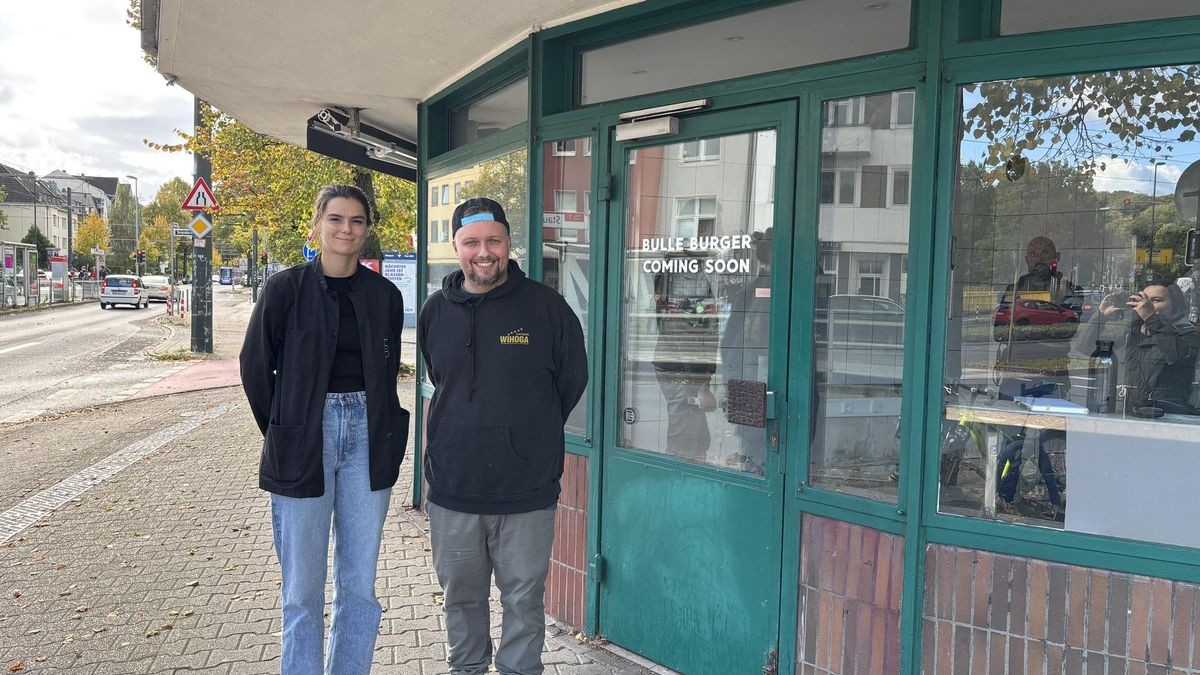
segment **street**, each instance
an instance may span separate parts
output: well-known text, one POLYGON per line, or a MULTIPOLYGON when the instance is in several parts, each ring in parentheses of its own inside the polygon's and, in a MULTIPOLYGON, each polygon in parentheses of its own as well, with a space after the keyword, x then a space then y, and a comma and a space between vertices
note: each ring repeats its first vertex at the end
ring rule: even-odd
MULTIPOLYGON (((165 303, 152 303, 148 309, 136 309, 124 305, 102 310, 97 301, 78 305, 0 316, 0 386, 0 424, 24 421, 43 414, 55 413, 128 399, 153 384, 191 364, 186 361, 165 361, 148 352, 168 340, 175 333, 183 333, 177 346, 188 347, 190 342, 187 325, 169 326, 160 321, 165 315, 165 303)), ((249 293, 234 295, 232 287, 214 285, 214 312, 232 312, 234 303, 244 303, 249 293)), ((240 311, 248 315, 248 306, 240 311)))

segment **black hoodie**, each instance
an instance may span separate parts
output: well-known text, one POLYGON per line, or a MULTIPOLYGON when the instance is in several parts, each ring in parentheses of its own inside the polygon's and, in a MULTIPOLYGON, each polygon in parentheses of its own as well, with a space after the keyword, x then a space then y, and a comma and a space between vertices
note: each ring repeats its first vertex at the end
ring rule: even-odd
POLYGON ((565 300, 553 289, 527 278, 515 261, 509 261, 507 281, 484 295, 473 295, 463 290, 464 272, 460 270, 445 277, 442 290, 428 297, 417 320, 418 339, 429 377, 436 388, 427 416, 425 477, 429 485, 429 501, 451 510, 481 514, 523 513, 548 507, 557 501, 564 454, 563 423, 583 394, 587 383, 587 360, 581 323, 565 300))

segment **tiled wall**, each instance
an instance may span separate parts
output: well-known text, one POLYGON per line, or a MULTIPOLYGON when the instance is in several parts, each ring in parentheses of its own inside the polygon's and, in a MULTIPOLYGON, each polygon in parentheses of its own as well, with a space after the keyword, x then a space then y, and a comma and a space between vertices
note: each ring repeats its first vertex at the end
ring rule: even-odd
POLYGON ((567 453, 565 462, 561 493, 555 525, 556 530, 545 596, 545 607, 548 614, 576 629, 582 628, 586 606, 587 546, 589 465, 586 457, 567 453))
POLYGON ((925 674, 976 674, 1047 673, 1073 675, 1191 675, 1200 673, 1200 646, 1197 635, 1198 589, 1196 585, 946 546, 930 545, 926 552, 925 590, 922 657, 925 674))
POLYGON ((903 538, 868 528, 805 514, 802 527, 796 672, 802 675, 874 675, 899 672, 900 614, 904 543, 903 538))

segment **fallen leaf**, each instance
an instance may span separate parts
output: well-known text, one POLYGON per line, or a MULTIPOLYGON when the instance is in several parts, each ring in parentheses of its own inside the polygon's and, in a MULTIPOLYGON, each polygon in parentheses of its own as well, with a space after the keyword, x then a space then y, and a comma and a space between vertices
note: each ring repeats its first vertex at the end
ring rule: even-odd
POLYGON ((189 587, 198 587, 199 585, 199 581, 193 581, 188 583, 184 586, 189 587))
POLYGON ((68 566, 64 563, 59 563, 56 565, 56 569, 61 570, 66 568, 68 566))
POLYGON ((97 634, 103 632, 104 632, 108 629, 105 627, 95 627, 97 628, 93 628, 93 632, 97 634))
POLYGON ((92 606, 85 605, 83 605, 77 608, 76 608, 75 612, 80 613, 86 612, 90 610, 92 606))
POLYGON ((161 633, 157 630, 151 630, 146 632, 145 637, 150 638, 148 637, 153 637, 158 635, 161 633))
POLYGON ((9 672, 17 672, 21 671, 25 669, 23 662, 15 662, 8 667, 9 672))
POLYGON ((118 612, 117 611, 113 611, 106 614, 106 617, 111 618, 117 617, 118 616, 118 612))
POLYGON ((12 592, 12 596, 15 600, 15 598, 19 598, 23 595, 21 591, 14 591, 12 592))
POLYGON ((194 614, 194 610, 189 609, 182 612, 181 615, 185 617, 191 616, 194 614))

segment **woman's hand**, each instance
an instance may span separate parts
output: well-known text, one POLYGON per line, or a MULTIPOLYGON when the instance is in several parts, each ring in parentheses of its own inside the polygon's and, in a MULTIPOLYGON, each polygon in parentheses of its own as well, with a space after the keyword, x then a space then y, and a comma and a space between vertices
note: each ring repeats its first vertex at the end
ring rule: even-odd
POLYGON ((1127 305, 1134 310, 1143 321, 1147 320, 1151 316, 1157 312, 1149 296, 1144 292, 1138 292, 1129 296, 1127 305))
POLYGON ((1103 316, 1110 318, 1119 316, 1123 309, 1117 305, 1122 296, 1118 293, 1113 293, 1105 296, 1102 300, 1097 311, 1103 316))

